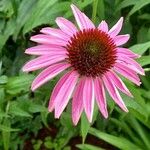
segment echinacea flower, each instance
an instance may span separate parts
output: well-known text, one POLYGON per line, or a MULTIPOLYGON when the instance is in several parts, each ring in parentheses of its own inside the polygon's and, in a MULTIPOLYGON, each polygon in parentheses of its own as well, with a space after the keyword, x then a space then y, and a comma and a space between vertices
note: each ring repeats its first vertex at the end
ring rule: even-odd
POLYGON ((92 119, 94 107, 94 103, 96 102, 102 115, 106 118, 108 117, 107 107, 105 93, 105 88, 114 101, 120 108, 126 112, 128 111, 118 91, 118 89, 129 96, 133 97, 121 79, 118 75, 118 73, 137 85, 140 85, 140 80, 137 74, 144 75, 144 71, 138 63, 134 60, 140 56, 125 48, 119 47, 124 44, 129 40, 129 34, 122 35, 118 35, 122 27, 123 21, 123 17, 121 17, 117 23, 109 30, 107 24, 104 20, 96 28, 90 19, 75 6, 71 5, 72 10, 79 28, 76 27, 73 23, 62 17, 58 17, 56 20, 59 29, 48 27, 42 29, 40 34, 31 37, 31 40, 38 43, 38 45, 27 49, 24 53, 32 55, 37 55, 38 57, 26 63, 22 70, 27 72, 45 68, 34 80, 31 87, 33 91, 62 72, 66 71, 54 88, 50 99, 48 108, 50 112, 55 110, 55 118, 59 118, 66 107, 70 99, 72 98, 72 119, 75 126, 80 118, 82 111, 85 111, 87 117, 90 123, 92 119))

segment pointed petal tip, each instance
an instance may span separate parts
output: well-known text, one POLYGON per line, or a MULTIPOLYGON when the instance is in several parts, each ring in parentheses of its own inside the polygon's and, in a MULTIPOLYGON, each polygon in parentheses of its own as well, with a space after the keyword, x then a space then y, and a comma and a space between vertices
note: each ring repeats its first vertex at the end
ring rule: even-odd
POLYGON ((70 5, 71 9, 73 9, 78 8, 73 4, 70 5))
POLYGON ((53 110, 49 105, 48 110, 50 112, 54 111, 53 110))
POLYGON ((27 54, 31 55, 29 54, 31 54, 30 49, 32 48, 27 48, 24 53, 27 54))
POLYGON ((124 107, 123 111, 124 111, 128 113, 130 111, 126 108, 128 107, 124 107))
POLYGON ((121 17, 121 18, 119 19, 122 23, 124 19, 124 17, 121 17))
POLYGON ((31 85, 31 91, 33 92, 39 87, 35 87, 34 85, 31 85))
POLYGON ((61 113, 60 112, 55 110, 54 115, 56 119, 59 119, 61 115, 61 113))
POLYGON ((131 94, 133 93, 128 92, 128 96, 131 96, 129 97, 133 98, 135 97, 131 94))
POLYGON ((27 67, 26 66, 25 64, 22 69, 23 72, 29 72, 27 67))
POLYGON ((103 114, 102 114, 105 119, 108 119, 108 113, 107 112, 103 112, 103 114))
POLYGON ((76 126, 77 125, 79 120, 76 120, 72 119, 73 125, 76 126))

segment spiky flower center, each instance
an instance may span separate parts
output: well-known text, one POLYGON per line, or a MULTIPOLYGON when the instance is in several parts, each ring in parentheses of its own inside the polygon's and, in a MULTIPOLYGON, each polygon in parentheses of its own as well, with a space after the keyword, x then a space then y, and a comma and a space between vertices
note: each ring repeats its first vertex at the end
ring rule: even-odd
POLYGON ((109 35, 102 31, 97 29, 87 29, 89 30, 85 30, 77 32, 75 35, 72 36, 66 47, 66 48, 68 52, 68 60, 69 62, 75 70, 77 70, 80 75, 83 76, 87 76, 94 77, 103 75, 103 74, 111 68, 112 68, 116 60, 116 45, 115 45, 113 40, 109 35))

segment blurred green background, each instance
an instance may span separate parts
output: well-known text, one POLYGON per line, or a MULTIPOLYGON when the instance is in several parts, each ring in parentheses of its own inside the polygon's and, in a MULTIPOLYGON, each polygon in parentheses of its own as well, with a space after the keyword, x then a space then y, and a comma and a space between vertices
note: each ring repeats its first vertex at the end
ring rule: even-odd
POLYGON ((150 150, 150 54, 150 0, 0 0, 0 150, 52 150, 72 150, 76 149, 89 150, 145 150, 150 150), (131 36, 130 40, 125 47, 129 47, 134 52, 143 55, 137 61, 142 65, 146 72, 146 76, 141 77, 142 85, 138 87, 123 79, 127 86, 134 95, 134 100, 122 94, 122 96, 130 112, 126 113, 122 112, 113 102, 109 96, 107 99, 108 103, 109 117, 106 121, 95 107, 94 120, 91 126, 83 113, 80 123, 75 127, 73 125, 71 119, 70 108, 70 104, 59 120, 54 119, 53 114, 48 112, 47 108, 50 94, 59 77, 57 77, 39 89, 34 93, 31 92, 30 87, 32 81, 38 72, 34 73, 26 74, 21 71, 21 69, 24 63, 32 58, 24 54, 25 49, 33 45, 33 43, 29 41, 30 36, 37 34, 42 27, 49 26, 56 27, 55 20, 56 17, 62 16, 69 19, 74 22, 74 19, 70 7, 71 2, 75 4, 91 18, 94 12, 93 9, 98 2, 96 14, 95 24, 98 25, 100 21, 105 20, 109 23, 109 27, 113 26, 122 15, 125 19, 122 33, 129 33, 131 36))

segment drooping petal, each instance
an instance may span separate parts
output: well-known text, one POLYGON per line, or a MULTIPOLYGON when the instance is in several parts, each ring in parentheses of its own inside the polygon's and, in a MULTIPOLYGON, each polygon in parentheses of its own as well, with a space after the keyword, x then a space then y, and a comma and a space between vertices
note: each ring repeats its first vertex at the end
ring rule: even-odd
POLYGON ((39 56, 39 57, 32 60, 28 62, 23 66, 22 70, 25 72, 27 72, 37 70, 48 66, 60 61, 64 60, 66 57, 65 55, 55 55, 50 57, 46 55, 42 55, 44 56, 39 56))
POLYGON ((123 17, 121 17, 117 23, 110 29, 108 33, 111 37, 115 37, 117 34, 118 36, 118 34, 121 30, 123 22, 123 17))
POLYGON ((78 125, 77 124, 80 118, 81 114, 83 110, 83 94, 82 96, 83 92, 83 85, 82 80, 80 80, 76 88, 73 96, 72 105, 72 118, 74 125, 78 125))
POLYGON ((107 33, 108 31, 108 24, 104 21, 103 21, 99 24, 98 29, 107 33))
POLYGON ((82 79, 80 80, 83 80, 83 103, 85 112, 87 117, 90 123, 91 122, 92 122, 93 113, 94 109, 94 86, 92 78, 85 77, 82 79))
POLYGON ((135 58, 133 59, 138 58, 141 56, 137 54, 136 54, 130 50, 126 48, 117 48, 117 55, 120 56, 118 55, 123 55, 127 56, 131 58, 135 58))
POLYGON ((114 67, 114 70, 120 74, 128 79, 134 83, 139 86, 141 84, 140 80, 138 76, 135 72, 136 71, 134 71, 125 65, 126 64, 120 63, 116 63, 114 67))
POLYGON ((95 93, 96 101, 98 105, 100 111, 105 118, 107 118, 108 117, 107 106, 105 92, 103 84, 101 80, 102 79, 96 78, 94 81, 95 93))
POLYGON ((74 15, 77 23, 79 27, 81 30, 86 29, 88 29, 95 28, 95 27, 91 20, 83 13, 74 5, 72 3, 71 7, 74 15))
POLYGON ((74 24, 68 20, 62 17, 57 17, 56 20, 56 22, 60 29, 68 35, 71 36, 74 34, 76 34, 77 30, 78 31, 74 24))
POLYGON ((119 78, 115 72, 111 71, 110 71, 107 73, 109 78, 113 84, 115 84, 116 87, 121 90, 121 91, 129 96, 134 97, 132 95, 126 86, 121 79, 122 78, 119 78))
POLYGON ((58 81, 52 92, 51 97, 49 101, 48 111, 49 110, 51 112, 54 110, 56 97, 58 93, 58 90, 59 92, 62 86, 65 82, 70 74, 70 72, 66 74, 59 80, 59 83, 58 81))
POLYGON ((47 34, 52 36, 57 37, 66 41, 68 41, 70 38, 70 36, 69 36, 63 32, 63 31, 59 29, 55 29, 50 27, 44 27, 46 28, 41 28, 43 29, 39 31, 42 33, 47 34))
POLYGON ((108 92, 112 98, 119 107, 126 112, 128 112, 128 110, 125 105, 117 89, 113 83, 111 81, 108 75, 107 76, 107 72, 103 77, 103 80, 106 88, 108 92))
POLYGON ((119 56, 118 59, 126 63, 124 64, 126 65, 131 69, 142 75, 146 74, 144 73, 144 69, 134 60, 133 59, 126 56, 119 56))
POLYGON ((62 55, 67 53, 66 49, 64 47, 53 45, 40 45, 36 46, 26 49, 25 53, 27 54, 34 55, 56 55, 54 54, 58 55, 56 54, 62 54, 62 55))
POLYGON ((61 85, 61 87, 59 91, 54 91, 58 94, 57 95, 55 99, 55 118, 59 118, 61 114, 65 108, 68 103, 70 98, 71 98, 72 93, 76 85, 78 77, 79 77, 78 73, 76 71, 72 71, 67 74, 69 74, 67 79, 66 80, 63 84, 61 82, 57 82, 61 85))
POLYGON ((52 65, 47 68, 43 71, 36 77, 32 83, 31 90, 32 88, 32 91, 36 90, 38 88, 42 85, 49 81, 50 80, 61 72, 68 68, 70 65, 65 63, 59 63, 52 65))
POLYGON ((128 40, 129 40, 130 36, 131 35, 127 34, 125 35, 119 35, 114 37, 113 39, 117 47, 118 46, 125 44, 128 40))
POLYGON ((29 39, 32 41, 42 44, 50 44, 62 46, 66 46, 67 43, 68 42, 60 38, 48 35, 40 34, 33 36, 29 39))

